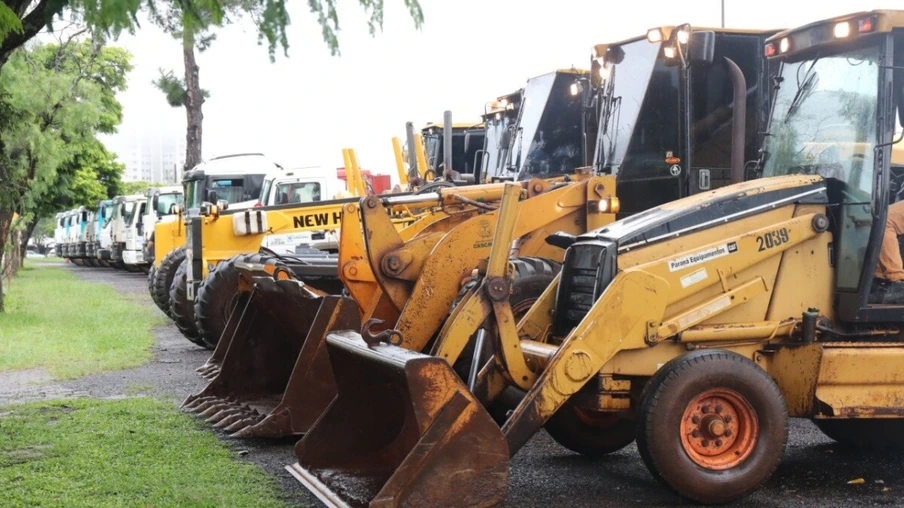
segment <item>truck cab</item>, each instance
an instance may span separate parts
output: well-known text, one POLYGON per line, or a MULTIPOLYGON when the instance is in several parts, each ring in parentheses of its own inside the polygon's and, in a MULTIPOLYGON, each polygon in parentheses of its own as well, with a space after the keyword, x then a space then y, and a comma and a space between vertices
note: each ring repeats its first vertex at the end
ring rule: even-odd
MULTIPOLYGON (((273 173, 265 178, 260 198, 255 206, 267 206, 311 203, 336 199, 346 191, 346 183, 337 177, 335 171, 319 167, 305 167, 301 168, 293 168, 273 173)), ((295 255, 297 246, 311 247, 316 244, 321 247, 326 243, 336 249, 338 242, 338 238, 335 230, 325 230, 321 232, 299 232, 267 235, 261 246, 283 255, 295 255)))
POLYGON ((156 225, 165 217, 171 215, 182 207, 184 200, 183 188, 179 186, 169 186, 165 187, 150 187, 145 196, 145 202, 140 206, 139 214, 134 220, 137 224, 127 232, 127 242, 124 257, 126 264, 134 264, 148 269, 155 260, 154 242, 156 225))

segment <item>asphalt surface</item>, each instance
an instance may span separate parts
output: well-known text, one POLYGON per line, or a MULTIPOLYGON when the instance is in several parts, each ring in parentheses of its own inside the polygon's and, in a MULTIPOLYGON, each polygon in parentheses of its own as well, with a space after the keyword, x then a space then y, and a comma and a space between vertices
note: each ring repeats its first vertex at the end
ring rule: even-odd
MULTIPOLYGON (((904 506, 904 457, 899 453, 852 450, 834 443, 807 420, 793 420, 784 459, 771 479, 755 493, 733 506, 801 506, 844 507, 864 505, 904 506)), ((666 506, 686 505, 683 500, 656 481, 645 468, 634 445, 601 459, 589 460, 558 445, 544 432, 540 432, 512 460, 506 507, 545 507, 549 506, 592 507, 637 505, 666 506)), ((193 371, 207 359, 209 352, 188 342, 173 325, 167 324, 154 330, 157 341, 153 362, 139 368, 90 376, 47 388, 48 397, 69 394, 75 396, 112 397, 128 396, 139 387, 142 391, 180 403, 187 395, 199 391, 206 383, 193 371)), ((279 479, 288 500, 294 504, 317 506, 320 502, 282 469, 294 461, 292 441, 236 440, 219 433, 242 459, 255 463, 279 479)), ((146 276, 108 269, 67 266, 85 280, 111 285, 127 298, 136 298, 150 306, 155 306, 147 294, 146 276)))

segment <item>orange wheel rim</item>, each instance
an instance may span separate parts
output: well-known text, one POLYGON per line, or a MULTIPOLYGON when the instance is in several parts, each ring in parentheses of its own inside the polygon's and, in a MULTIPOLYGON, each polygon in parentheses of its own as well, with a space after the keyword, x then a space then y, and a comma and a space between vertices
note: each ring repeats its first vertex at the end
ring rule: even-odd
POLYGON ((680 427, 682 446, 689 457, 699 466, 713 470, 723 470, 732 468, 744 462, 754 450, 757 440, 759 428, 756 412, 746 398, 733 390, 721 388, 706 390, 688 403, 683 414, 680 427))

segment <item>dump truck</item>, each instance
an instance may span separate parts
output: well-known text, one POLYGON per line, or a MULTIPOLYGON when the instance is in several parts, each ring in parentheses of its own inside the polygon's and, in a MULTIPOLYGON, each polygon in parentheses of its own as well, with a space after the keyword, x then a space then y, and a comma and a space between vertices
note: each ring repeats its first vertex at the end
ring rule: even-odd
POLYGON ((115 268, 123 269, 134 272, 141 271, 140 267, 124 263, 124 254, 129 234, 135 235, 138 225, 141 221, 142 209, 146 202, 146 196, 142 194, 134 194, 126 196, 117 196, 114 200, 114 211, 111 221, 111 252, 110 256, 111 262, 115 268))
MULTIPOLYGON (((495 122, 486 121, 495 131, 486 139, 495 139, 500 152, 484 159, 497 161, 496 170, 487 168, 485 173, 498 180, 521 178, 531 175, 552 176, 553 170, 566 171, 570 163, 577 167, 590 159, 584 152, 594 153, 596 157, 605 156, 604 152, 585 142, 597 132, 604 136, 611 136, 611 129, 621 127, 608 121, 611 111, 599 105, 618 101, 611 94, 616 72, 611 68, 607 74, 600 73, 601 63, 594 59, 595 75, 607 77, 597 82, 598 94, 592 98, 588 73, 574 70, 554 72, 531 79, 523 91, 499 98, 487 111, 495 122), (600 115, 599 121, 583 113, 589 110, 600 115), (594 127, 601 124, 598 132, 594 127)), ((319 369, 328 371, 329 367, 319 355, 324 331, 311 325, 303 326, 296 316, 293 336, 304 335, 300 330, 311 330, 307 336, 316 338, 306 357, 304 347, 299 354, 295 370, 287 369, 292 379, 275 374, 275 369, 265 373, 260 369, 271 364, 265 358, 275 357, 272 343, 280 343, 279 339, 262 339, 268 332, 257 328, 227 328, 234 334, 233 339, 250 340, 241 347, 234 347, 232 357, 227 359, 225 350, 217 350, 207 364, 200 369, 203 374, 214 378, 208 388, 187 400, 185 407, 205 414, 212 420, 222 422, 224 413, 217 415, 214 409, 226 399, 230 401, 222 407, 246 416, 237 422, 227 420, 229 430, 241 429, 238 435, 278 435, 282 432, 302 433, 330 399, 326 394, 310 404, 296 387, 309 385, 314 376, 310 370, 314 356, 320 358, 319 369), (243 336, 250 329, 254 335, 243 336)), ((737 90, 757 106, 767 102, 767 93, 764 58, 757 56, 762 43, 771 32, 721 30, 693 36, 706 38, 708 44, 735 50, 745 67, 738 74, 749 73, 750 88, 744 78, 707 84, 711 97, 698 94, 693 98, 711 105, 731 106, 737 90)), ((439 283, 426 276, 416 286, 431 293, 429 298, 418 298, 404 294, 409 299, 405 311, 383 320, 395 324, 407 349, 424 352, 440 327, 452 303, 442 290, 436 290, 436 285, 449 289, 449 282, 439 283)), ((605 63, 625 70, 622 75, 632 77, 638 74, 633 68, 650 69, 656 66, 675 73, 690 73, 689 67, 697 67, 695 75, 706 83, 711 67, 728 65, 721 60, 716 61, 713 55, 695 57, 682 66, 662 60, 661 41, 651 42, 643 36, 618 43, 596 46, 600 56, 611 46, 614 54, 620 50, 619 43, 629 47, 630 57, 605 63), (641 44, 652 46, 652 51, 631 51, 631 47, 641 44)), ((726 126, 724 112, 712 130, 720 132, 725 130, 737 136, 738 141, 730 142, 725 154, 732 154, 730 146, 741 146, 746 154, 756 155, 752 140, 757 136, 746 136, 743 130, 732 130, 733 116, 729 109, 726 126)), ((664 178, 673 177, 670 166, 634 157, 621 167, 613 167, 595 159, 596 173, 622 174, 618 170, 633 170, 642 163, 653 164, 664 178)), ((557 265, 529 258, 515 261, 516 270, 528 281, 538 269, 547 276, 557 270, 557 265)), ((361 323, 369 321, 368 305, 357 296, 352 278, 347 276, 342 280, 362 310, 361 323)), ((324 303, 323 311, 334 317, 314 320, 320 324, 341 321, 338 305, 324 303)), ((635 135, 622 129, 623 143, 644 142, 644 132, 635 135)), ((519 304, 526 305, 539 295, 533 287, 533 292, 519 291, 519 304)), ((638 115, 646 116, 646 111, 635 111, 620 117, 633 126, 638 115)), ((675 145, 662 147, 663 157, 671 147, 678 153, 681 136, 676 132, 670 137, 679 140, 675 145)), ((748 122, 744 107, 738 106, 739 123, 748 122)), ((456 367, 464 377, 473 370, 467 364, 456 367)), ((654 98, 662 91, 643 86, 643 91, 654 98)), ((693 101, 683 102, 675 95, 675 100, 684 104, 683 111, 690 111, 693 101)), ((659 106, 641 96, 633 99, 653 107, 659 106)), ((730 158, 726 156, 710 163, 732 164, 730 158)), ((514 249, 515 256, 531 256, 530 251, 514 249)), ((292 349, 279 352, 282 357, 292 359, 292 349)), ((524 213, 535 215, 547 213, 541 209, 524 213)), ((537 236, 546 236, 552 230, 538 230, 537 236)), ((484 348, 472 347, 480 358, 484 348)), ((682 191, 690 193, 700 190, 687 187, 682 191)), ((723 49, 720 54, 727 57, 732 51, 723 49)), ((477 332, 478 321, 473 323, 472 333, 477 332)), ((284 347, 300 347, 297 343, 288 346, 283 340, 284 347)), ((259 283, 273 285, 257 277, 259 283)), ((743 159, 737 167, 743 170, 743 159)), ((276 282, 286 288, 290 284, 276 282)), ((387 268, 380 266, 374 273, 387 268)), ((460 239, 462 245, 469 241, 460 239)))
MULTIPOLYGON (((113 207, 113 199, 99 200, 93 214, 94 218, 92 226, 94 230, 93 239, 86 247, 88 257, 93 258, 96 266, 108 267, 109 251, 108 249, 106 259, 103 258, 103 250, 101 246, 101 242, 104 235, 104 230, 109 227, 110 218, 112 217, 113 207)), ((110 236, 107 236, 108 241, 110 236)))
MULTIPOLYGON (((514 235, 500 224, 516 220, 521 203, 519 188, 509 189, 499 214, 493 250, 468 298, 481 305, 463 305, 456 318, 494 321, 493 357, 483 366, 473 389, 468 389, 449 364, 471 336, 449 330, 426 356, 383 341, 394 333, 371 339, 348 331, 328 335, 325 342, 339 394, 295 448, 298 463, 288 469, 327 505, 491 506, 505 499, 510 458, 542 427, 570 436, 569 449, 597 455, 614 418, 634 422, 640 456, 653 477, 685 498, 704 503, 725 503, 753 493, 775 470, 785 450, 789 417, 809 418, 831 439, 856 445, 900 446, 904 422, 901 329, 904 301, 888 299, 889 283, 876 277, 881 258, 901 249, 888 222, 890 208, 899 206, 901 169, 894 150, 904 112, 904 11, 871 11, 833 18, 779 33, 763 41, 763 55, 779 65, 767 136, 753 169, 763 177, 669 202, 579 236, 553 235, 549 241, 567 248, 561 272, 519 322, 511 320, 507 243, 514 235), (484 408, 508 385, 519 386, 526 394, 500 429, 484 408)), ((667 36, 654 34, 676 58, 696 51, 688 25, 667 36)))

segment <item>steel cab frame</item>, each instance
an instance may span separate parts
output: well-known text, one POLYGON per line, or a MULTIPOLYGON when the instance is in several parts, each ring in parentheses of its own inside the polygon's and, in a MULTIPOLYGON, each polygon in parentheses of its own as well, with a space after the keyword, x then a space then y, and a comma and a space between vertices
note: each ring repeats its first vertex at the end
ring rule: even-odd
POLYGON ((770 93, 769 74, 777 64, 768 61, 762 53, 763 42, 779 30, 744 30, 717 28, 695 28, 685 25, 651 28, 645 36, 594 46, 589 86, 585 86, 588 113, 585 126, 586 138, 594 144, 586 149, 593 154, 592 165, 595 173, 617 175, 618 194, 622 204, 621 216, 630 215, 683 197, 754 177, 749 161, 757 160, 761 133, 767 124, 770 93), (744 124, 744 144, 737 174, 732 178, 731 169, 735 164, 730 148, 737 98, 738 77, 745 88, 746 114, 737 107, 744 124), (734 72, 728 60, 735 64, 741 73, 734 72))
POLYGON ((903 198, 904 167, 893 163, 893 149, 901 149, 900 122, 904 108, 904 11, 869 11, 832 18, 780 33, 765 41, 764 55, 781 64, 771 111, 772 120, 759 165, 764 177, 788 174, 816 174, 825 177, 834 229, 833 258, 835 267, 836 315, 842 321, 853 323, 904 323, 904 306, 868 303, 881 247, 889 205, 903 198))

